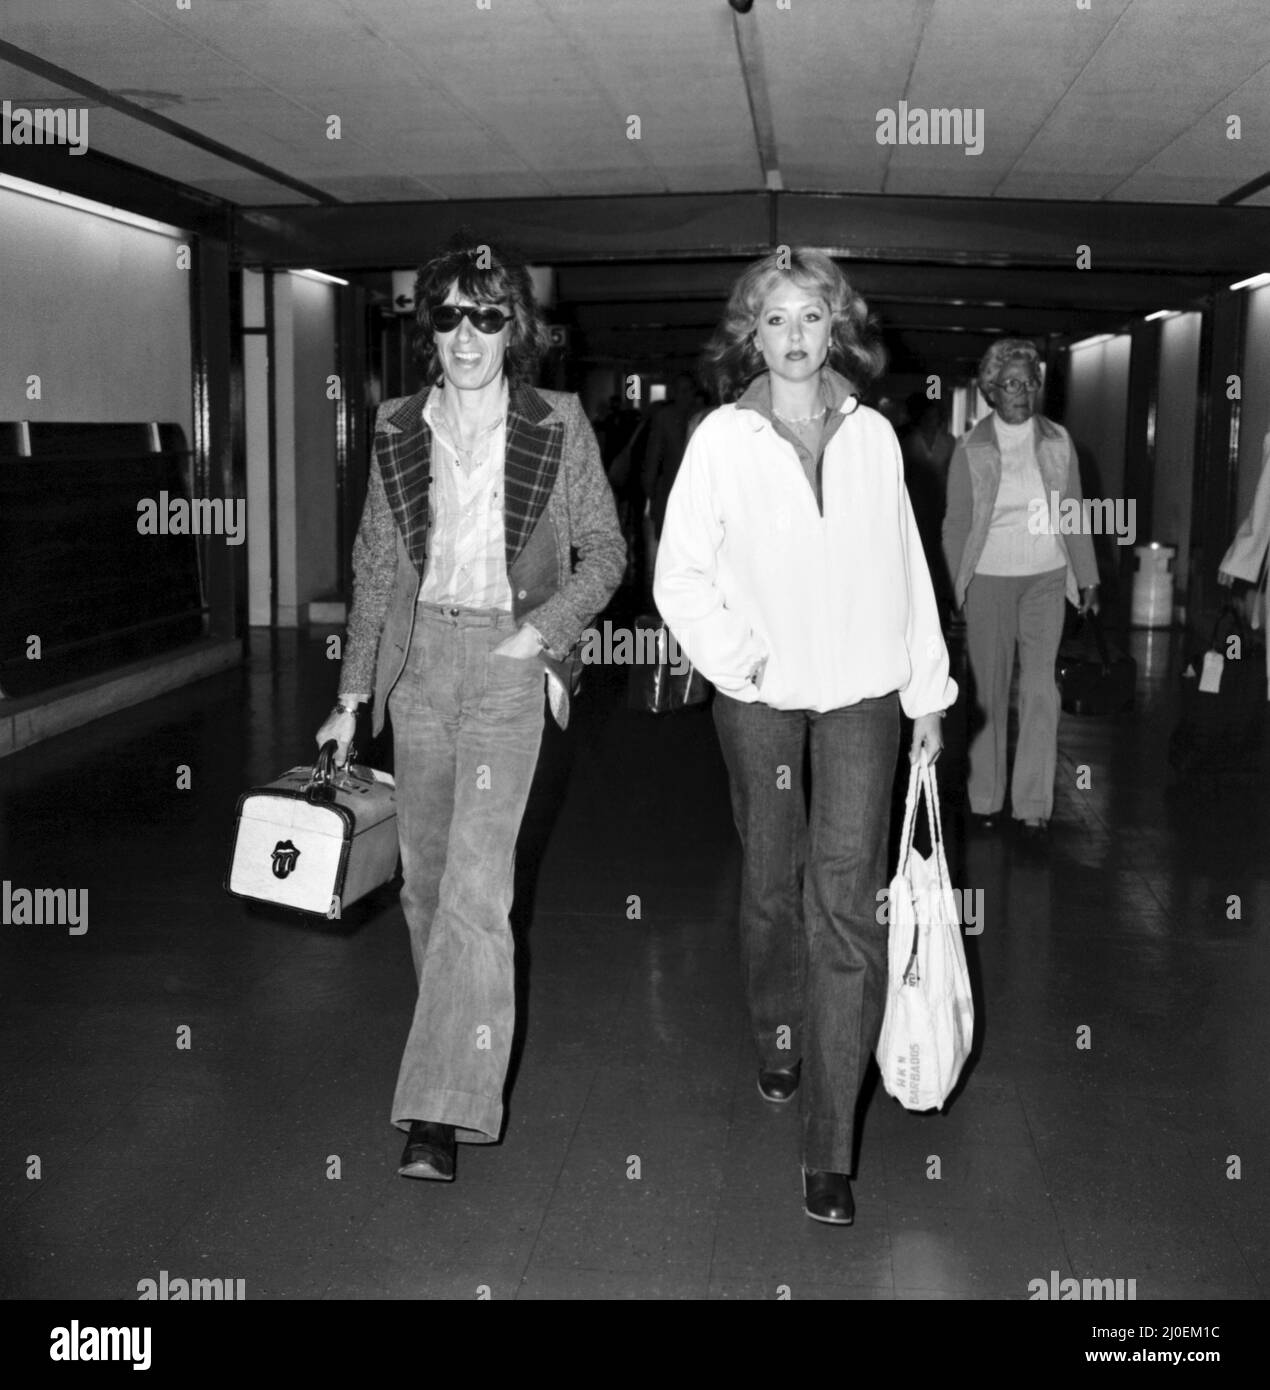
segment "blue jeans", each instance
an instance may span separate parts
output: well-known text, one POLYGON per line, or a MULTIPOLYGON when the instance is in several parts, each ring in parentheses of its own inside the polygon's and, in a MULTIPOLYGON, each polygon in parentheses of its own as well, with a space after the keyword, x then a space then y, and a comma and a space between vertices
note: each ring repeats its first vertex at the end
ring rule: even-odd
POLYGON ((789 1070, 802 1058, 801 1101, 804 1167, 847 1174, 852 1171, 855 1115, 861 1082, 880 1031, 887 976, 887 927, 878 921, 879 891, 889 885, 887 858, 891 801, 899 746, 899 707, 895 693, 822 713, 738 702, 716 691, 714 717, 730 779, 733 814, 743 849, 740 926, 743 978, 761 1067, 789 1070), (804 751, 809 738, 812 783, 809 818, 803 791, 804 751))
POLYGON ((497 1141, 503 1120, 503 1096, 514 1022, 514 953, 510 923, 515 845, 536 765, 543 728, 544 672, 540 662, 490 654, 516 628, 510 613, 438 608, 420 603, 406 665, 389 699, 394 731, 398 823, 404 882, 401 894, 419 987, 413 1022, 402 1060, 392 1110, 392 1123, 405 1130, 413 1119, 453 1124, 459 1141, 480 1143, 497 1141))

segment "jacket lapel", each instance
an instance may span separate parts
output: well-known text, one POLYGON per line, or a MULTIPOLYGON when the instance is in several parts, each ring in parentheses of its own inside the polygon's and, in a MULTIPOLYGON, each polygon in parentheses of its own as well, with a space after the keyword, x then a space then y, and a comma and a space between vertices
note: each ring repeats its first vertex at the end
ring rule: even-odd
POLYGON ((989 517, 1000 482, 1001 462, 993 425, 993 415, 989 414, 974 427, 966 440, 967 458, 972 480, 974 497, 987 499, 989 517))
POLYGON ((504 471, 504 517, 506 562, 509 570, 522 551, 550 498, 562 457, 564 441, 564 424, 560 419, 544 423, 552 413, 550 405, 531 387, 522 386, 512 391, 509 398, 504 471))
MULTIPOLYGON (((550 419, 552 407, 532 388, 520 387, 509 396, 504 475, 504 517, 506 562, 509 568, 522 551, 550 498, 563 454, 564 423, 550 419)), ((431 388, 426 388, 406 400, 376 434, 375 446, 388 501, 399 533, 416 568, 422 575, 426 566, 432 433, 422 414, 431 388)))
POLYGON ((386 495, 399 533, 415 568, 422 576, 426 564, 429 521, 429 500, 431 452, 431 431, 423 418, 423 410, 430 388, 426 388, 408 399, 376 434, 375 445, 386 495))

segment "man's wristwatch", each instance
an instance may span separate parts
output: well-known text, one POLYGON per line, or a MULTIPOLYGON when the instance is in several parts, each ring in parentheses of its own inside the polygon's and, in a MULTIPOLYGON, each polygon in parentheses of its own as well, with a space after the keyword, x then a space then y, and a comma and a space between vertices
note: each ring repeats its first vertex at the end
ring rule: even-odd
POLYGON ((357 715, 360 705, 363 701, 359 698, 350 696, 338 696, 334 711, 345 714, 357 715))

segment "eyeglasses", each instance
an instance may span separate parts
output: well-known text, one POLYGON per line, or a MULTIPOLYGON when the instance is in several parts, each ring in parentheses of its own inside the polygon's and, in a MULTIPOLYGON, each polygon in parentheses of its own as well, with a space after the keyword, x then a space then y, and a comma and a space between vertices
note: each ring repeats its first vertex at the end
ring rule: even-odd
POLYGON ((1035 389, 1039 384, 1035 379, 1007 379, 998 381, 997 386, 1008 394, 1014 395, 1021 394, 1035 389))
POLYGON ((434 331, 446 333, 458 328, 463 318, 466 317, 481 334, 491 335, 498 333, 514 317, 496 308, 480 308, 475 306, 444 303, 429 308, 429 319, 434 331))

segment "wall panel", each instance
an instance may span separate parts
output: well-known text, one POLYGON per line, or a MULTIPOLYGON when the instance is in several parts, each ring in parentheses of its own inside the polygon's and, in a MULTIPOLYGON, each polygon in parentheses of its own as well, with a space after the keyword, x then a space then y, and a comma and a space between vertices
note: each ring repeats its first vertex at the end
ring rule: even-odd
POLYGON ((0 418, 77 422, 169 421, 179 424, 192 440, 190 272, 178 267, 177 246, 182 238, 132 226, 7 188, 0 190, 0 418), (27 399, 27 377, 40 376, 41 400, 27 399))

